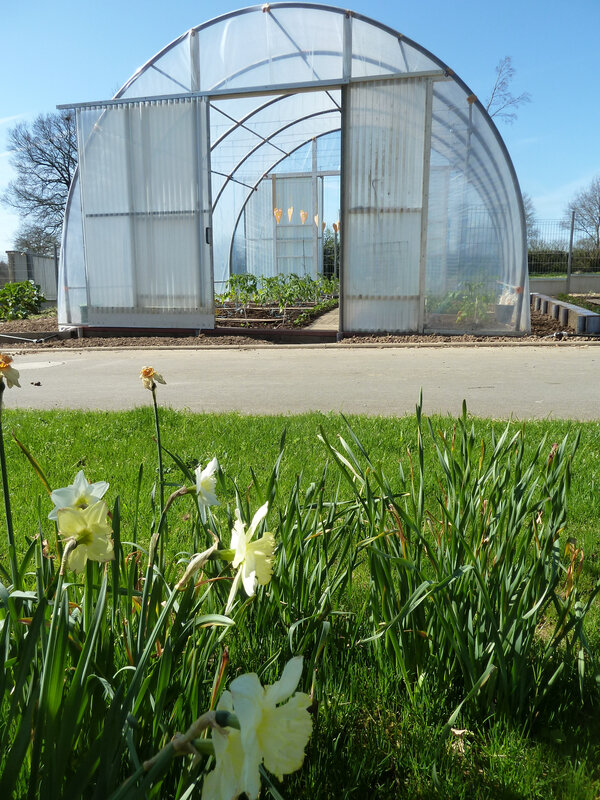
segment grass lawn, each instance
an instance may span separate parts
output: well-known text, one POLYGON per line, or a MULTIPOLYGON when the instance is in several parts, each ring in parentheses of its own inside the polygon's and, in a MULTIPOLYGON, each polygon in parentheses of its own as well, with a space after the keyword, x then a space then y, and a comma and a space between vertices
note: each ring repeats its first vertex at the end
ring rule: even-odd
MULTIPOLYGON (((337 631, 335 642, 326 639, 313 661, 321 687, 318 712, 303 768, 276 785, 284 797, 307 798, 482 798, 563 798, 571 800, 600 797, 600 733, 595 665, 588 654, 583 700, 576 689, 576 667, 570 663, 555 682, 551 700, 530 720, 497 714, 494 699, 486 709, 467 702, 447 727, 450 716, 466 696, 461 685, 425 671, 410 691, 386 650, 373 648, 355 634, 374 629, 365 602, 376 583, 369 553, 356 560, 356 573, 343 592, 343 605, 322 615, 307 642, 331 625, 337 631)), ((108 506, 121 499, 121 542, 137 540, 142 548, 148 547, 153 516, 148 498, 157 480, 155 429, 150 407, 127 412, 36 412, 4 409, 4 431, 17 549, 22 556, 40 527, 44 537, 53 542, 53 526, 46 517, 53 506, 28 461, 11 438, 11 432, 31 451, 54 489, 69 485, 81 468, 90 482, 109 481, 108 506), (140 501, 136 503, 138 480, 141 474, 140 501)), ((351 436, 342 417, 315 413, 289 417, 244 416, 237 414, 201 415, 160 409, 162 444, 192 470, 217 455, 224 477, 217 490, 222 506, 213 512, 225 523, 236 504, 236 491, 254 513, 262 499, 285 433, 285 446, 269 520, 279 517, 282 532, 291 506, 290 496, 336 498, 340 508, 353 501, 354 491, 317 435, 320 429, 341 453, 338 434, 351 443, 351 436)), ((584 552, 579 595, 582 603, 600 576, 600 492, 600 424, 563 421, 509 423, 511 434, 524 430, 524 463, 532 460, 542 439, 543 462, 556 442, 582 435, 573 461, 567 520, 560 533, 561 549, 571 537, 584 552)), ((410 474, 418 469, 417 424, 415 417, 394 418, 348 417, 348 422, 376 468, 379 464, 396 493, 403 494, 410 474)), ((266 629, 256 604, 237 620, 227 639, 233 669, 252 671, 290 651, 304 634, 302 625, 290 634, 279 621, 266 629)), ((181 575, 180 559, 195 550, 195 518, 187 498, 170 514, 166 558, 173 575, 181 575)), ((435 529, 442 479, 440 464, 426 424, 423 428, 424 515, 435 529)), ((505 428, 505 422, 469 419, 474 431, 473 464, 484 446, 488 454, 505 428)), ((595 604, 585 622, 590 653, 597 653, 600 642, 600 614, 595 604)), ((184 483, 178 464, 164 453, 166 494, 184 483)), ((318 599, 308 584, 289 617, 299 619, 304 602, 314 609, 318 599)), ((456 422, 449 417, 431 417, 433 430, 446 432, 451 443, 456 422)), ((213 675, 199 675, 204 692, 209 692, 213 675)), ((7 541, 1 537, 0 562, 7 565, 7 541)), ((364 525, 359 508, 352 520, 355 532, 364 525)), ((332 572, 339 566, 335 552, 328 565, 332 572)), ((389 555, 381 563, 394 565, 396 557, 389 555)), ((543 643, 544 627, 540 625, 539 640, 543 643)))

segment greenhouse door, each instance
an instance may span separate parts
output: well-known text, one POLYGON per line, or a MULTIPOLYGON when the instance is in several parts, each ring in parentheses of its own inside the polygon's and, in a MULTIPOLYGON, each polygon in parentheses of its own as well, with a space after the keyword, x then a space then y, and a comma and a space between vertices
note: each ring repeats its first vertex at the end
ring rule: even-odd
POLYGON ((408 78, 403 79, 375 80, 352 84, 345 89, 342 119, 343 154, 342 175, 342 305, 341 328, 346 331, 419 331, 423 324, 424 250, 422 243, 424 188, 427 184, 430 146, 430 84, 426 78, 408 78))
POLYGON ((213 328, 214 324, 208 129, 208 103, 202 98, 112 103, 77 109, 83 229, 87 279, 87 308, 82 308, 81 319, 86 324, 119 327, 184 328, 213 328))

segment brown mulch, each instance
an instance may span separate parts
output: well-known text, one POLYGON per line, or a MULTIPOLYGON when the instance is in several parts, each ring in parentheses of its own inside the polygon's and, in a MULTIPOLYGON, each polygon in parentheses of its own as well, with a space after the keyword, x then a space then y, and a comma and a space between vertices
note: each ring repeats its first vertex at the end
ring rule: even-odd
MULTIPOLYGON (((122 347, 144 347, 150 349, 156 347, 177 347, 220 346, 224 345, 237 346, 274 344, 269 339, 258 339, 242 335, 201 335, 195 336, 182 336, 106 337, 90 337, 66 339, 50 339, 46 341, 24 342, 16 339, 11 349, 49 348, 122 347)), ((345 338, 342 343, 348 345, 363 343, 434 343, 446 342, 459 344, 466 342, 500 342, 513 343, 525 341, 530 343, 547 339, 553 340, 554 334, 566 331, 557 320, 532 310, 531 315, 532 334, 522 337, 506 336, 491 337, 468 334, 452 336, 448 335, 368 335, 345 338)), ((58 330, 56 315, 31 319, 0 322, 0 334, 13 334, 17 336, 38 331, 42 334, 58 330)), ((579 342, 593 340, 597 337, 573 336, 572 341, 579 342)), ((1 345, 5 349, 11 348, 12 342, 5 342, 1 345)), ((573 334, 573 329, 567 329, 568 333, 573 334)))

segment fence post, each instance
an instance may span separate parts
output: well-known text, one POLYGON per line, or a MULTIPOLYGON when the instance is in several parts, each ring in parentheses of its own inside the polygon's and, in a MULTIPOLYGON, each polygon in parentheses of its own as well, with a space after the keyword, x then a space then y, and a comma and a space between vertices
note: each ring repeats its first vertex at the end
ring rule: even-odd
POLYGON ((572 211, 571 215, 570 230, 569 246, 567 268, 566 293, 570 294, 571 275, 572 267, 573 243, 574 235, 574 231, 575 211, 572 211))

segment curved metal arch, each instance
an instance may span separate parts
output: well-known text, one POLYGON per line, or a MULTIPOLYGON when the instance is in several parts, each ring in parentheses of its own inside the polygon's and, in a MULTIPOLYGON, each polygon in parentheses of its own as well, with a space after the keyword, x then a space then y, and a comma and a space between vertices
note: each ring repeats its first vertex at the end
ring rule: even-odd
MULTIPOLYGON (((444 62, 424 47, 410 38, 386 25, 362 14, 340 8, 317 3, 282 2, 270 4, 268 13, 287 8, 302 8, 321 11, 353 18, 379 29, 422 54, 436 64, 462 88, 466 95, 476 97, 467 84, 444 62)), ((123 93, 142 73, 170 50, 191 35, 236 17, 252 13, 263 12, 263 6, 256 5, 223 14, 190 29, 175 39, 141 67, 136 72, 116 94, 115 98, 121 97, 123 93)), ((495 139, 503 154, 512 179, 521 218, 522 233, 525 237, 525 218, 523 202, 515 169, 505 144, 494 122, 481 102, 476 98, 473 102, 487 119, 495 139)))
POLYGON ((248 203, 259 185, 269 173, 273 171, 277 166, 314 139, 319 139, 341 130, 341 127, 337 127, 318 135, 315 137, 310 137, 296 147, 287 155, 272 164, 259 178, 255 183, 251 191, 242 205, 233 227, 228 259, 229 273, 231 276, 231 268, 233 252, 233 246, 238 225, 248 203))
MULTIPOLYGON (((276 130, 252 149, 248 151, 242 160, 237 163, 235 171, 239 169, 243 163, 262 147, 267 144, 276 147, 269 140, 287 129, 305 120, 334 113, 339 114, 339 112, 333 109, 328 109, 309 114, 298 118, 276 130)), ((214 210, 222 194, 230 179, 233 179, 233 172, 232 172, 219 191, 217 196, 212 205, 212 210, 214 210)), ((290 153, 285 153, 284 158, 290 155, 290 153)))
MULTIPOLYGON (((293 93, 286 93, 286 94, 274 97, 256 108, 244 116, 235 124, 219 137, 211 146, 211 152, 223 141, 240 127, 245 127, 245 123, 255 115, 268 107, 281 100, 293 96, 293 93)), ((211 102, 211 106, 214 107, 217 112, 227 116, 224 112, 211 102)))

